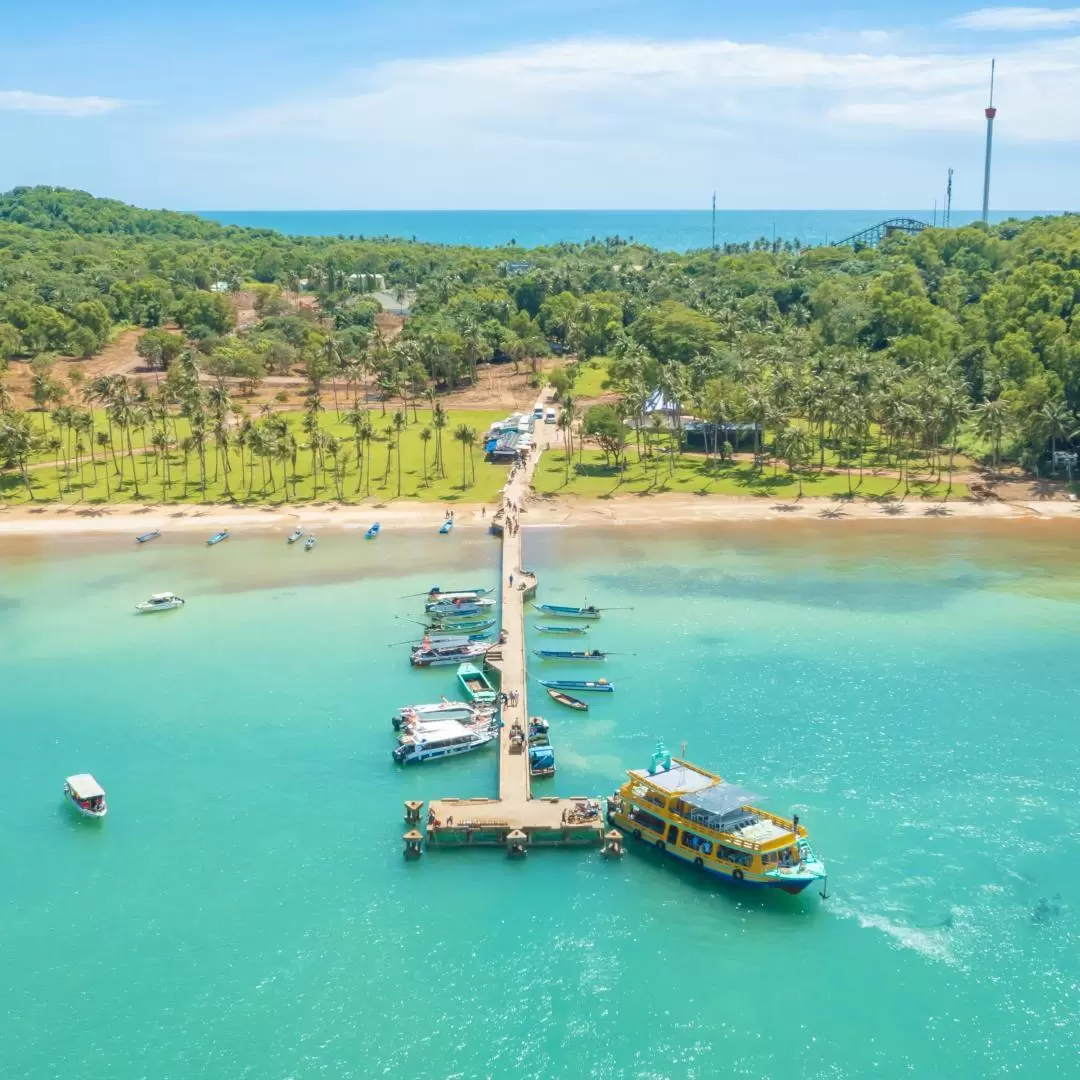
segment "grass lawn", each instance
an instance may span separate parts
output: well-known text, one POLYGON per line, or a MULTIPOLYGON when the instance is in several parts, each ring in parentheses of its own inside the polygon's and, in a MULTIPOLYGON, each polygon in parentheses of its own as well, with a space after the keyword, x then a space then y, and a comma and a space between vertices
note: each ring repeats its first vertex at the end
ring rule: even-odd
MULTIPOLYGON (((670 474, 668 460, 665 454, 641 461, 631 448, 626 469, 621 472, 606 464, 603 452, 587 449, 579 463, 575 454, 567 482, 565 454, 561 449, 544 453, 534 477, 534 488, 538 493, 571 494, 601 498, 621 494, 649 494, 665 492, 795 498, 799 491, 798 479, 781 466, 775 477, 771 465, 756 473, 750 464, 741 462, 707 469, 704 456, 682 455, 675 460, 674 472, 670 474)), ((808 496, 842 497, 849 493, 847 471, 827 471, 807 470, 803 482, 803 495, 808 496)), ((857 495, 866 497, 903 496, 903 485, 896 478, 865 476, 860 484, 857 470, 852 470, 851 489, 857 495)), ((912 477, 910 495, 944 497, 948 484, 935 485, 931 480, 919 481, 912 477)), ((960 498, 968 493, 965 484, 954 483, 951 497, 960 498)))
MULTIPOLYGON (((229 501, 275 503, 285 502, 283 479, 288 474, 288 499, 300 501, 338 496, 332 477, 333 460, 328 457, 325 472, 316 479, 300 412, 285 414, 300 446, 294 470, 292 462, 244 458, 243 469, 237 448, 228 451, 230 495, 226 491, 224 460, 217 457, 211 439, 206 449, 207 484, 205 494, 201 490, 199 456, 188 455, 186 484, 184 454, 174 447, 168 455, 168 483, 164 463, 154 454, 140 454, 142 435, 132 431, 141 501, 229 501)), ((427 478, 425 482, 424 447, 419 432, 430 422, 430 413, 418 409, 416 422, 411 421, 402 433, 400 457, 400 497, 422 500, 497 503, 499 489, 505 484, 508 466, 486 463, 479 439, 493 420, 504 418, 504 412, 450 412, 443 434, 444 476, 434 475, 434 438, 427 445, 427 478), (464 422, 478 434, 471 461, 468 449, 462 461, 462 447, 452 434, 464 422)), ((348 459, 341 490, 347 502, 370 498, 385 502, 398 497, 399 454, 392 453, 387 477, 388 442, 384 429, 392 420, 392 411, 383 417, 378 409, 370 413, 377 435, 365 449, 364 476, 360 477, 352 429, 337 421, 333 409, 320 417, 321 429, 340 438, 341 454, 348 459)), ((72 461, 69 471, 51 465, 29 470, 35 498, 43 501, 128 502, 137 500, 131 460, 118 457, 123 477, 116 475, 110 458, 108 479, 100 453, 96 470, 84 459, 81 476, 72 461)), ((10 470, 0 475, 0 499, 17 504, 31 501, 20 474, 10 470)), ((181 420, 181 438, 187 433, 186 421, 181 420)))
POLYGON ((595 357, 578 362, 575 366, 577 371, 572 390, 573 395, 577 398, 596 398, 609 391, 604 385, 609 376, 610 359, 606 357, 595 357))

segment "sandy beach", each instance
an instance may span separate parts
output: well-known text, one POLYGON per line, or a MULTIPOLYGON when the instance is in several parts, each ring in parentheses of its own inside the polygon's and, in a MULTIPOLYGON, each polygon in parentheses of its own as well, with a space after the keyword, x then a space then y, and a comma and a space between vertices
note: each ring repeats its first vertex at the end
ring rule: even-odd
MULTIPOLYGON (((1065 500, 937 502, 913 498, 888 502, 805 498, 799 501, 779 501, 774 499, 672 494, 598 499, 572 497, 531 497, 522 516, 523 525, 608 527, 723 522, 804 521, 817 519, 823 522, 972 519, 1019 520, 1080 519, 1080 505, 1065 500)), ((376 519, 385 527, 418 529, 439 527, 449 509, 453 509, 456 528, 485 529, 495 507, 481 505, 401 502, 377 506, 323 502, 285 506, 169 504, 102 506, 57 505, 0 507, 0 535, 138 534, 151 531, 199 530, 209 532, 226 527, 234 530, 289 531, 299 523, 306 529, 364 530, 376 519)))

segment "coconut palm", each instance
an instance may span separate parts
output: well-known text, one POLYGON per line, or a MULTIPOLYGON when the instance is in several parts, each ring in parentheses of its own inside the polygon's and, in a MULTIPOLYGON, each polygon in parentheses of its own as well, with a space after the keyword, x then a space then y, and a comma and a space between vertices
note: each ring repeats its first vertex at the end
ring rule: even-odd
POLYGON ((28 416, 23 413, 4 412, 0 418, 0 457, 18 467, 30 500, 36 501, 29 474, 28 463, 33 454, 39 449, 40 437, 34 430, 28 416))
POLYGON ((1062 439, 1070 439, 1076 428, 1076 417, 1062 400, 1054 399, 1044 403, 1038 412, 1038 416, 1047 438, 1051 440, 1051 460, 1053 470, 1056 474, 1056 456, 1057 440, 1062 439))
POLYGON ((397 457, 397 496, 400 497, 401 493, 401 459, 400 446, 403 430, 407 423, 405 411, 399 411, 394 414, 393 421, 393 425, 398 452, 397 457))
POLYGON ((1012 417, 1006 402, 1000 398, 979 405, 974 409, 976 432, 990 442, 992 451, 992 468, 997 473, 1002 442, 1012 428, 1012 417))
POLYGON ((423 467, 424 485, 429 486, 428 470, 427 466, 428 450, 428 445, 434 436, 430 427, 424 426, 419 433, 419 437, 422 445, 422 457, 423 467))
POLYGON ((468 486, 468 482, 466 470, 466 452, 475 445, 476 437, 476 430, 466 424, 461 424, 454 431, 454 439, 460 443, 462 448, 462 491, 468 486))
POLYGON ((445 471, 442 442, 443 431, 448 425, 449 417, 440 403, 436 400, 433 407, 432 416, 432 425, 435 435, 435 459, 434 468, 437 475, 441 478, 445 478, 445 471))
POLYGON ((161 479, 161 497, 163 502, 167 502, 167 492, 169 484, 168 461, 168 451, 170 443, 169 437, 164 429, 157 429, 152 436, 152 444, 161 467, 160 471, 161 479))

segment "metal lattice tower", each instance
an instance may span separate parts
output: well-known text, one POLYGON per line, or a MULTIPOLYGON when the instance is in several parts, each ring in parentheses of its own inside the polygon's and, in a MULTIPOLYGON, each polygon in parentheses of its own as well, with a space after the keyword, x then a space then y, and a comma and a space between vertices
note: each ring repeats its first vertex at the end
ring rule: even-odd
POLYGON ((989 106, 985 109, 986 125, 986 139, 982 217, 983 223, 988 222, 989 200, 992 156, 993 126, 997 111, 993 104, 994 80, 996 64, 996 60, 992 60, 991 69, 990 92, 989 106))

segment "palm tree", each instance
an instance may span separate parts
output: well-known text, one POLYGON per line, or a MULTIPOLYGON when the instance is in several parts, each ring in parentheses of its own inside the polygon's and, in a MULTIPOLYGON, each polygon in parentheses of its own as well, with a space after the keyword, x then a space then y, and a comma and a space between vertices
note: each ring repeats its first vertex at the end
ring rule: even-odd
POLYGON ((53 434, 48 440, 46 445, 53 453, 56 472, 57 494, 57 499, 62 502, 62 477, 60 467, 60 455, 63 444, 63 441, 60 436, 53 434))
POLYGON ((1046 433, 1051 442, 1051 459, 1053 472, 1056 473, 1056 447, 1058 439, 1068 439, 1075 429, 1076 418, 1061 399, 1054 399, 1044 403, 1038 414, 1046 433))
POLYGON ((387 455, 382 486, 385 487, 388 483, 392 461, 392 457, 395 447, 395 430, 392 424, 387 426, 383 429, 383 433, 387 446, 387 455))
POLYGON ((557 420, 557 428, 563 434, 564 448, 565 474, 565 483, 568 484, 570 479, 570 465, 572 458, 572 452, 570 448, 570 442, 573 419, 572 415, 564 407, 559 413, 557 420))
POLYGON ((400 497, 401 493, 401 458, 400 447, 403 429, 405 428, 407 422, 405 413, 402 410, 394 413, 393 422, 393 426, 395 433, 398 452, 397 457, 397 496, 400 497))
MULTIPOLYGON (((107 431, 98 431, 95 435, 94 440, 102 450, 106 488, 106 500, 111 502, 111 494, 108 463, 106 457, 107 453, 111 450, 111 437, 107 431)), ((96 478, 96 466, 95 468, 95 480, 96 478)))
POLYGON ((462 452, 462 491, 468 486, 466 468, 466 449, 475 442, 475 431, 466 424, 461 424, 455 429, 453 438, 461 444, 462 452))
POLYGON ((949 443, 948 454, 948 486, 946 496, 952 493, 954 462, 957 447, 960 427, 970 413, 971 408, 966 389, 962 384, 954 384, 948 388, 942 399, 941 406, 942 431, 949 443))
POLYGON ((30 458, 38 449, 40 437, 33 429, 29 417, 22 413, 14 413, 4 412, 0 427, 0 456, 16 465, 19 469, 30 500, 36 501, 29 475, 28 464, 30 458))
POLYGON ((422 457, 423 465, 424 485, 429 487, 428 471, 427 467, 428 445, 433 437, 431 428, 426 426, 420 430, 419 436, 422 446, 422 457))
POLYGON ((796 425, 784 428, 776 434, 776 452, 786 460, 789 473, 797 477, 798 483, 798 499, 803 498, 803 465, 809 456, 811 447, 809 434, 800 426, 796 425))
POLYGON ((1011 426, 1012 418, 1006 402, 1000 398, 991 401, 985 401, 974 409, 976 430, 980 436, 990 441, 992 450, 992 466, 995 473, 998 469, 1001 445, 1011 426))
POLYGON ((193 439, 189 436, 186 436, 180 440, 180 449, 183 454, 184 486, 184 496, 186 499, 189 485, 189 462, 190 456, 195 444, 193 439))
POLYGON ((13 404, 13 397, 4 382, 4 372, 0 369, 0 414, 8 413, 12 410, 13 404))
POLYGON ((167 491, 169 483, 168 466, 169 437, 164 429, 158 429, 153 433, 152 444, 159 461, 163 466, 160 471, 161 477, 161 492, 162 502, 167 502, 167 491))
POLYGON ((432 416, 432 424, 435 434, 435 460, 434 467, 436 474, 440 477, 445 477, 445 469, 443 457, 442 434, 448 423, 449 418, 439 401, 435 401, 432 416))

